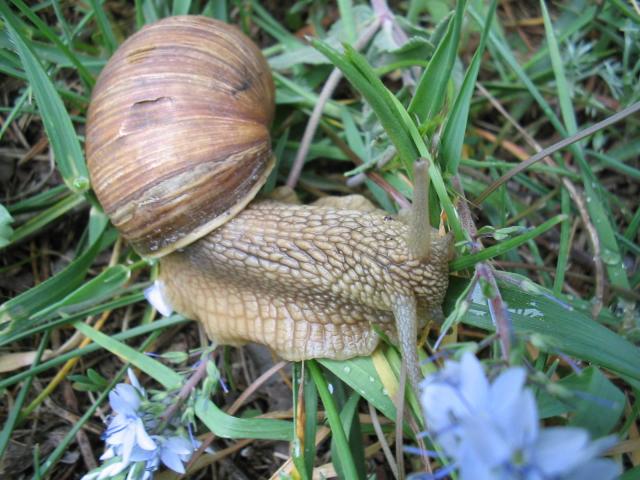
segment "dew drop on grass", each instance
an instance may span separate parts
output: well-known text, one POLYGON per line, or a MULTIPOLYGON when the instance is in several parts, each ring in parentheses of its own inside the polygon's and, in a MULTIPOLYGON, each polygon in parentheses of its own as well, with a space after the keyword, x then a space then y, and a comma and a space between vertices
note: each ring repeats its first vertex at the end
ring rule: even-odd
POLYGON ((609 265, 614 265, 620 263, 621 259, 621 258, 620 254, 607 248, 604 248, 601 254, 602 261, 606 264, 609 265))
POLYGON ((343 369, 345 373, 348 373, 346 374, 350 373, 351 368, 349 366, 345 366, 343 369))
POLYGON ((83 176, 79 176, 75 178, 74 178, 72 184, 73 182, 73 188, 74 188, 79 191, 84 191, 88 189, 90 185, 89 179, 83 176))

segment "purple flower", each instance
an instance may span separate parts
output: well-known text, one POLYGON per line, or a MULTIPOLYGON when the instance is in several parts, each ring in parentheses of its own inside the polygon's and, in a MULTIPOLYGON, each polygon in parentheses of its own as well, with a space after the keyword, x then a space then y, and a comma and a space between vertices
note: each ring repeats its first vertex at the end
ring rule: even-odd
POLYGON ((596 458, 615 443, 615 438, 609 437, 591 442, 586 431, 580 428, 560 427, 540 429, 535 401, 532 391, 525 387, 526 373, 523 368, 513 367, 505 370, 490 383, 480 363, 474 355, 466 352, 460 362, 446 361, 444 368, 423 380, 421 391, 421 401, 429 431, 458 469, 461 480, 578 480, 605 480, 615 478, 619 471, 617 464, 611 460, 596 458))

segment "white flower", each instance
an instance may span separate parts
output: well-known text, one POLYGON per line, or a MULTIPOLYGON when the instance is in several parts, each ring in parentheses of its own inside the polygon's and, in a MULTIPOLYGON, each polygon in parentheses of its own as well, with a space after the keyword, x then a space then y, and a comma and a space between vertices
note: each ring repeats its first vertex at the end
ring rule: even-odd
POLYGON ((173 308, 168 298, 164 284, 157 279, 153 284, 144 290, 144 295, 148 302, 159 312, 164 316, 170 316, 173 312, 173 308))
POLYGON ((114 462, 104 465, 84 475, 80 480, 103 480, 110 479, 119 474, 123 472, 130 464, 119 461, 114 461, 114 462))
POLYGON ((526 374, 524 368, 514 367, 503 371, 493 382, 489 382, 476 356, 466 352, 460 362, 446 361, 443 369, 425 379, 422 384, 421 401, 429 431, 458 468, 461 480, 590 480, 611 480, 620 472, 614 461, 596 458, 616 440, 610 437, 591 442, 586 431, 579 428, 560 427, 540 429, 534 394, 525 386, 526 374))

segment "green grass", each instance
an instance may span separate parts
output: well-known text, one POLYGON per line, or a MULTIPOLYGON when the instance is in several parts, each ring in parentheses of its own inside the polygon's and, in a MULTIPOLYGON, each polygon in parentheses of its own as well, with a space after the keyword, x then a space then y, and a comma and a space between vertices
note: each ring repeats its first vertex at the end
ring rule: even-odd
MULTIPOLYGON (((303 199, 354 192, 368 196, 393 214, 412 198, 412 164, 420 157, 430 160, 430 222, 455 234, 456 250, 442 331, 432 326, 420 354, 428 357, 442 332, 451 334, 437 351, 453 352, 482 345, 481 355, 499 360, 511 332, 516 341, 508 361, 529 365, 540 394, 541 410, 551 423, 583 426, 596 435, 617 434, 623 442, 615 455, 632 476, 640 455, 637 430, 640 382, 640 322, 638 312, 640 276, 639 146, 640 118, 636 113, 518 172, 507 182, 495 181, 541 149, 568 138, 640 100, 640 15, 628 2, 571 0, 504 7, 501 3, 408 0, 395 12, 410 42, 401 48, 385 28, 360 52, 352 47, 365 28, 384 17, 365 2, 292 2, 271 12, 257 1, 158 1, 69 3, 52 0, 28 6, 22 0, 0 1, 0 71, 5 74, 0 137, 4 151, 0 216, 0 332, 1 456, 19 444, 27 445, 30 457, 25 476, 58 478, 71 468, 60 459, 78 450, 76 432, 83 431, 93 456, 79 455, 72 475, 81 475, 102 453, 97 412, 108 412, 107 395, 129 364, 139 369, 144 383, 166 393, 178 391, 205 346, 194 324, 177 315, 163 320, 143 300, 142 291, 157 273, 156 265, 140 258, 119 237, 92 193, 83 152, 84 126, 89 99, 99 71, 122 41, 143 25, 165 16, 188 13, 210 15, 237 24, 258 42, 274 68, 278 105, 271 138, 279 161, 266 189, 285 183, 322 86, 335 66, 345 77, 324 107, 319 127, 313 139, 296 189, 303 199), (481 292, 468 286, 479 278, 484 294, 507 304, 510 320, 496 330, 481 292), (61 421, 53 404, 78 414, 73 425, 62 420, 64 435, 55 449, 40 450, 53 433, 46 425, 61 421), (188 350, 190 359, 177 365, 144 352, 167 353, 188 350), (480 274, 493 264, 499 292, 480 274), (564 360, 568 356, 588 367, 578 376, 564 360), (60 348, 77 331, 89 340, 73 342, 70 351, 60 348), (313 25, 314 38, 307 44, 298 33, 313 25), (619 408, 607 409, 593 398, 616 402, 619 408), (109 381, 90 383, 93 370, 109 381), (29 150, 44 139, 47 143, 29 158, 29 150), (18 352, 30 353, 31 362, 21 362, 18 352), (52 173, 42 155, 55 161, 52 173)), ((314 468, 331 468, 345 478, 371 478, 378 463, 391 476, 388 459, 379 448, 367 404, 378 410, 386 442, 394 443, 397 406, 390 394, 399 388, 400 359, 393 345, 384 341, 374 356, 343 361, 321 359, 293 366, 292 411, 276 416, 265 385, 237 414, 226 413, 234 398, 254 380, 239 349, 225 350, 217 363, 235 389, 229 397, 222 394, 213 375, 186 402, 184 418, 196 419, 199 434, 219 451, 231 445, 220 439, 268 439, 251 447, 264 455, 246 459, 233 452, 224 457, 252 477, 273 475, 281 461, 262 462, 275 451, 276 440, 292 442, 291 458, 300 478, 311 478, 314 468), (314 444, 323 424, 332 432, 314 444)), ((417 400, 409 392, 401 441, 412 446, 423 423, 417 400)), ((405 455, 406 473, 424 469, 419 457, 405 455)), ((205 452, 197 467, 223 460, 205 452)), ((431 458, 435 470, 443 460, 431 458)), ((166 471, 157 478, 174 478, 166 471)))

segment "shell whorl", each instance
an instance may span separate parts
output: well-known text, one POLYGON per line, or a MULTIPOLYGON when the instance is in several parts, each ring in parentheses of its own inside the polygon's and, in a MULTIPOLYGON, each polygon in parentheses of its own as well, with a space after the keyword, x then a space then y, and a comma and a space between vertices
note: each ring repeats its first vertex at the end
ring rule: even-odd
POLYGON ((165 19, 145 27, 124 42, 105 67, 94 89, 88 113, 86 147, 87 159, 94 191, 113 223, 141 255, 158 257, 191 243, 232 218, 255 196, 273 167, 269 130, 274 112, 274 85, 268 65, 258 48, 235 27, 205 17, 179 16, 165 19))

